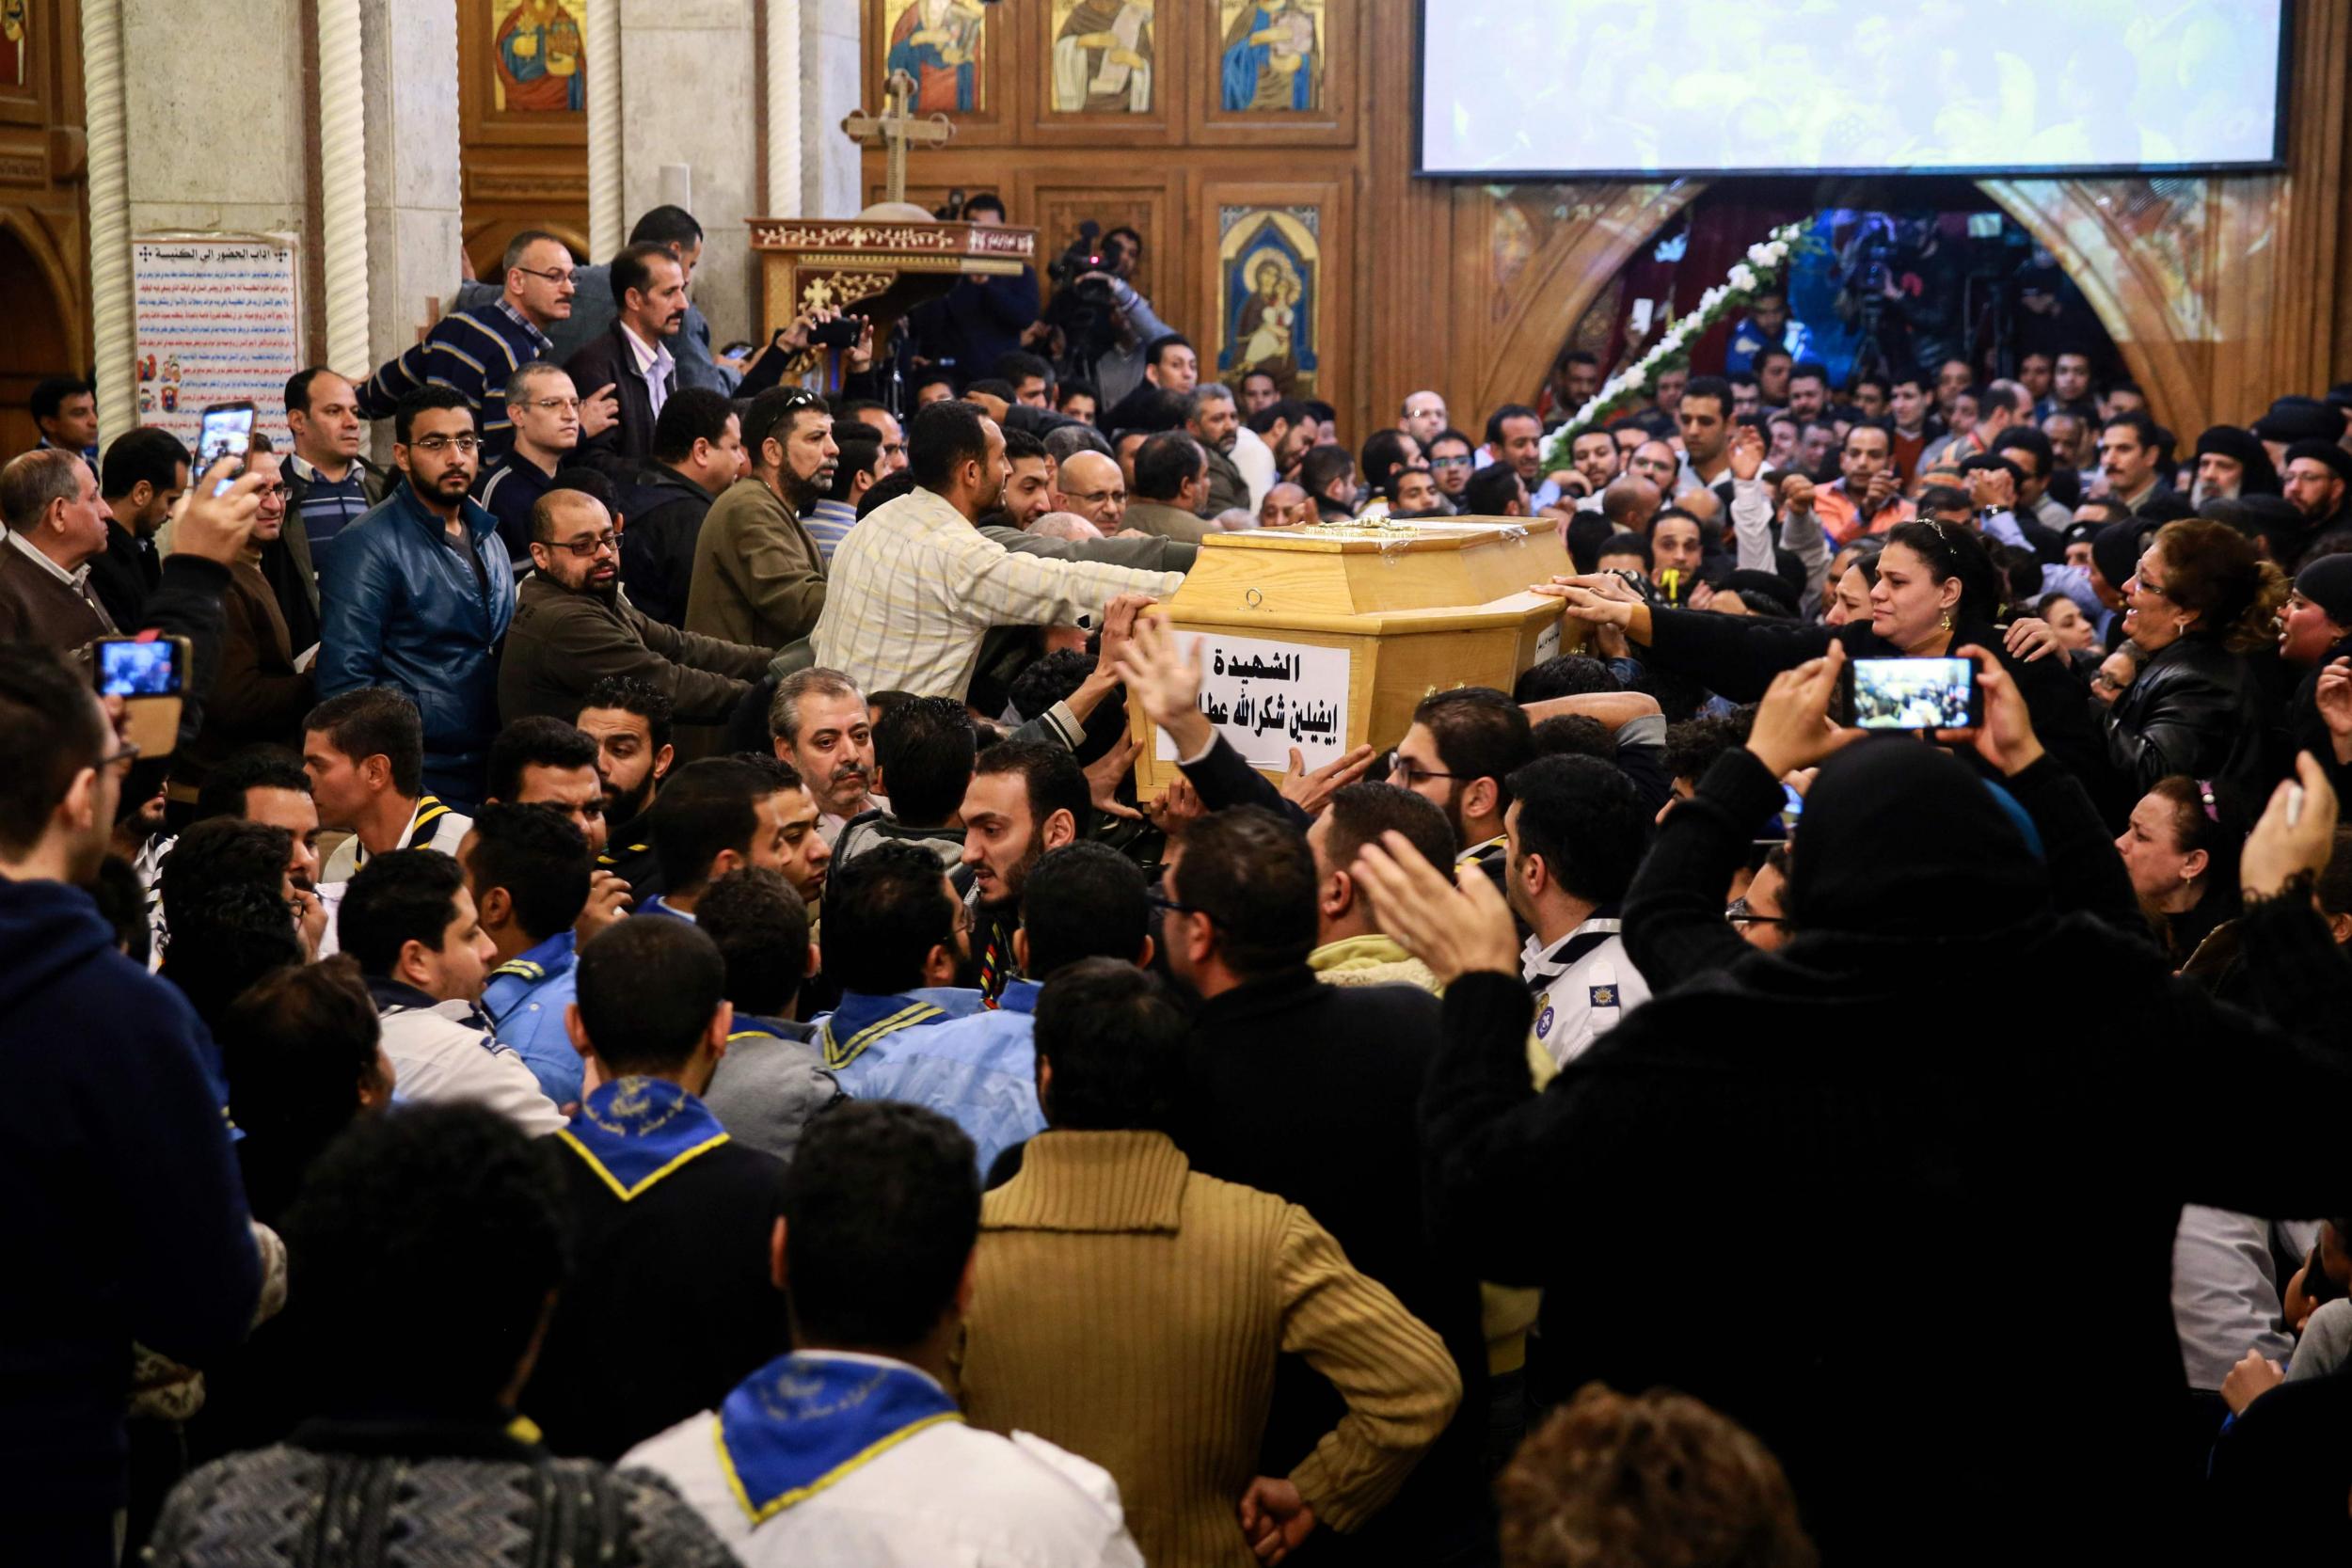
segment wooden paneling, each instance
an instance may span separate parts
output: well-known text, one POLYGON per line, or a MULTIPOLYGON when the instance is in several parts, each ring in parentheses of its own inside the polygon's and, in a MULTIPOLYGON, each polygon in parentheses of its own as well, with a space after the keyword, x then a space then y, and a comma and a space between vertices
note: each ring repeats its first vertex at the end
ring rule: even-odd
POLYGON ((8 301, 8 325, 0 331, 0 459, 30 447, 39 436, 26 407, 32 388, 45 375, 88 371, 91 352, 87 287, 88 265, 83 187, 87 175, 78 7, 71 0, 29 0, 22 50, 0 49, 0 298, 8 301))
MULTIPOLYGON (((519 229, 543 229, 564 239, 580 261, 589 261, 586 109, 570 107, 532 108, 501 102, 500 31, 529 0, 458 0, 458 51, 464 246, 473 276, 494 277, 507 242, 519 229)), ((554 14, 578 25, 589 0, 554 0, 554 14)), ((585 59, 576 62, 585 93, 614 88, 585 77, 585 59)), ((553 86, 536 89, 553 96, 553 86)))
POLYGON ((1041 273, 1075 240, 1080 223, 1091 218, 1104 233, 1121 225, 1135 229, 1145 240, 1136 286, 1158 307, 1184 299, 1191 247, 1175 240, 1180 215, 1186 213, 1184 173, 1154 160, 1135 159, 1125 170, 1105 170, 1080 163, 1017 168, 1006 198, 1023 221, 1040 230, 1041 273))

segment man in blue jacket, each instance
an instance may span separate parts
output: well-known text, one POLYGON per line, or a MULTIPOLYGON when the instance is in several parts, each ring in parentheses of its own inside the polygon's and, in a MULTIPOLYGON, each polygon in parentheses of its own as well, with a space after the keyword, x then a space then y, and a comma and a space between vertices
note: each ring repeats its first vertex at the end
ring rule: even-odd
POLYGON ((132 748, 121 742, 87 684, 43 649, 0 645, 0 750, 19 771, 0 804, 0 1191, 8 1194, 0 1300, 0 1553, 10 1561, 96 1568, 119 1560, 116 1536, 127 1494, 125 1418, 134 1339, 181 1363, 201 1367, 243 1338, 260 1293, 260 1265, 220 1105, 199 1064, 211 1042, 182 995, 122 955, 87 891, 104 855, 132 748))
POLYGON ((496 651, 513 617, 517 596, 509 556, 491 515, 469 495, 480 460, 473 410, 462 395, 446 387, 425 387, 405 396, 396 414, 394 458, 408 483, 341 533, 321 578, 322 630, 316 686, 322 698, 370 686, 398 686, 416 702, 423 721, 426 785, 440 800, 467 812, 481 801, 488 747, 498 729, 496 651))

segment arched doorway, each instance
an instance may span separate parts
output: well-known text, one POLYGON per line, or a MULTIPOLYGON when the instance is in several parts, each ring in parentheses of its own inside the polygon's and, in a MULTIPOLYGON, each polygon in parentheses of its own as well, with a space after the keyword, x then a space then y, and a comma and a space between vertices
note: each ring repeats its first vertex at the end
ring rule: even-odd
MULTIPOLYGON (((2263 176, 2228 182, 2200 180, 1989 181, 1968 182, 1977 205, 1988 204, 2022 227, 2076 286, 2117 351, 2124 373, 2143 388, 2157 418, 2188 438, 2217 417, 2249 418, 2263 406, 2216 408, 2213 388, 2246 381, 2240 361, 2261 351, 2264 314, 2273 307, 2282 181, 2263 176)), ((1704 181, 1667 183, 1502 188, 1484 194, 1497 214, 1520 198, 1571 206, 1581 220, 1549 228, 1534 253, 1516 262, 1508 307, 1478 368, 1477 406, 1533 400, 1574 325, 1613 287, 1624 268, 1710 188, 1704 181)), ((1867 203, 1815 182, 1740 182, 1740 194, 1796 213, 1867 203)), ((2279 378, 2275 390, 2302 389, 2295 367, 2268 366, 2259 382, 2279 378)))
POLYGON ((70 327, 81 320, 80 303, 69 294, 54 251, 39 226, 16 210, 0 209, 0 297, 11 301, 10 329, 0 335, 0 454, 12 454, 33 447, 40 436, 26 406, 34 387, 44 377, 64 373, 82 373, 85 357, 70 327))

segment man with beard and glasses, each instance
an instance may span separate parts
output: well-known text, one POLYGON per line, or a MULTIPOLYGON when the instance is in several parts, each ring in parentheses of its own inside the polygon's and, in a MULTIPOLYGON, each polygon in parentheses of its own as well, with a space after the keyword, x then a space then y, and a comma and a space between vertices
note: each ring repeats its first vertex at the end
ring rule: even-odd
POLYGON ((1164 600, 1183 582, 1182 575, 1009 552, 979 532, 976 521, 997 503, 1008 471, 1002 431, 969 404, 946 403, 922 409, 910 431, 912 491, 873 510, 839 546, 813 641, 817 663, 840 672, 866 691, 903 690, 919 695, 965 696, 987 633, 997 626, 1097 626, 1120 593, 1137 592, 1164 600))
POLYGON ((820 944, 825 977, 841 990, 836 1008, 818 1019, 816 1037, 829 1069, 851 1099, 866 1098, 865 1078, 892 1061, 894 1036, 983 1011, 971 948, 972 915, 928 848, 909 844, 884 842, 841 867, 830 882, 820 944))
POLYGON ((596 774, 603 788, 603 815, 607 827, 607 847, 597 858, 597 877, 616 876, 641 902, 661 891, 659 863, 653 852, 645 814, 675 757, 671 736, 672 705, 666 695, 643 682, 624 677, 606 677, 590 688, 573 723, 597 744, 596 774))
POLYGON ((832 435, 833 418, 821 398, 805 388, 790 388, 761 392, 743 420, 743 441, 754 455, 753 472, 730 486, 707 513, 695 547, 686 614, 686 629, 733 643, 776 649, 807 636, 818 624, 827 599, 827 570, 817 542, 801 520, 833 486, 839 449, 832 435))
POLYGON ((803 779, 819 810, 820 833, 830 847, 851 818, 887 804, 871 792, 877 768, 867 700, 855 684, 836 670, 816 668, 796 672, 780 681, 770 705, 769 721, 775 757, 792 766, 803 779))
POLYGON ((971 871, 976 921, 971 943, 977 967, 978 986, 991 1007, 996 1006, 1017 966, 1013 951, 1013 935, 1020 922, 1021 900, 1029 872, 1046 853, 1086 838, 1091 816, 1090 796, 1084 773, 1069 750, 1041 742, 1009 740, 987 749, 977 759, 959 814, 963 824, 962 864, 971 871))
POLYGON ((342 534, 323 565, 321 644, 316 666, 316 689, 323 699, 374 686, 398 687, 415 702, 422 719, 425 781, 436 795, 459 807, 479 802, 487 748, 498 728, 498 648, 515 613, 516 591, 509 556, 490 513, 469 497, 479 453, 474 412, 460 393, 434 385, 404 397, 396 417, 394 458, 408 482, 342 534))
POLYGON ((600 501, 580 490, 557 489, 542 497, 532 510, 531 557, 534 571, 522 584, 498 684, 501 714, 506 723, 528 716, 570 717, 588 689, 607 677, 640 680, 670 699, 676 721, 699 724, 722 724, 767 669, 771 651, 675 628, 644 615, 620 591, 618 537, 612 517, 600 501))

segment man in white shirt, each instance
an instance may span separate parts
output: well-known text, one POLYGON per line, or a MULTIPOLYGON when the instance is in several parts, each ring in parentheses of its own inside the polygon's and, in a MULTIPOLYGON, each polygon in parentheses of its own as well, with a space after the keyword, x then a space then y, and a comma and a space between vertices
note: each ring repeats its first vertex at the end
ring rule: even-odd
POLYGON ((969 1427, 946 1386, 971 1285, 980 1202, 972 1144, 948 1119, 918 1105, 854 1101, 810 1123, 785 1180, 772 1260, 779 1289, 788 1290, 796 1351, 750 1375, 715 1410, 692 1417, 625 1454, 621 1468, 649 1468, 666 1479, 747 1566, 851 1562, 873 1568, 1019 1562, 1031 1568, 1124 1568, 1143 1561, 1124 1527, 1116 1483, 1103 1468, 1025 1433, 1003 1437, 969 1427))
POLYGON ((969 404, 952 401, 930 404, 916 415, 910 431, 910 468, 917 487, 874 510, 838 546, 812 641, 817 663, 841 672, 863 690, 964 697, 988 630, 996 626, 1096 626, 1118 594, 1136 591, 1163 600, 1182 582, 1182 575, 1013 553, 978 532, 976 519, 997 505, 1009 470, 1001 429, 969 404))
POLYGON ((1589 756, 1549 756, 1537 759, 1511 774, 1506 894, 1514 912, 1534 931, 1522 952, 1523 976, 1538 1001, 1529 1045, 1531 1069, 1540 1086, 1650 994, 1626 953, 1617 911, 1641 858, 1648 815, 1629 779, 1609 763, 1589 756))
POLYGON ((401 848, 433 847, 453 856, 472 821, 424 791, 422 724, 415 704, 397 688, 378 687, 345 692, 321 703, 304 719, 303 757, 321 827, 349 834, 330 853, 318 876, 322 885, 345 883, 371 856, 401 848))
POLYGON ((459 862, 436 849, 401 849, 376 856, 351 879, 336 916, 341 948, 358 961, 377 1008, 384 1053, 393 1065, 399 1099, 414 1102, 474 1102, 504 1116, 531 1136, 551 1133, 566 1123, 520 1054, 497 1039, 478 1005, 497 947, 483 930, 459 862))

